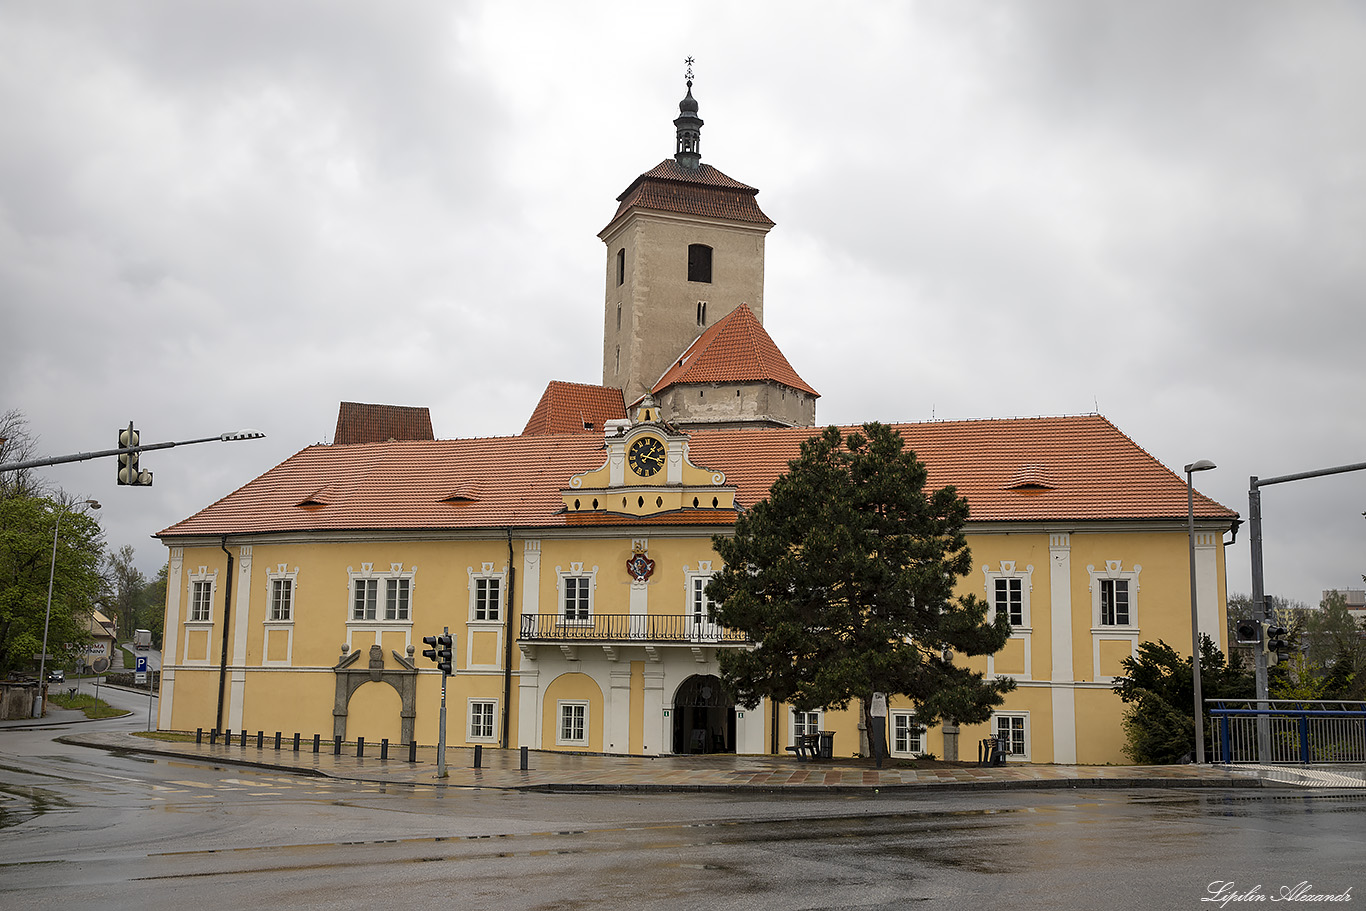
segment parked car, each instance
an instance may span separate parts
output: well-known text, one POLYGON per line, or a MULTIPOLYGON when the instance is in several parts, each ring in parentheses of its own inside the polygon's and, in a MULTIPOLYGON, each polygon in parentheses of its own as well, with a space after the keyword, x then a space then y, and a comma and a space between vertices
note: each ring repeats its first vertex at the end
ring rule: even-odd
POLYGON ((65 680, 64 670, 60 669, 53 669, 48 675, 48 681, 52 683, 63 683, 65 680))

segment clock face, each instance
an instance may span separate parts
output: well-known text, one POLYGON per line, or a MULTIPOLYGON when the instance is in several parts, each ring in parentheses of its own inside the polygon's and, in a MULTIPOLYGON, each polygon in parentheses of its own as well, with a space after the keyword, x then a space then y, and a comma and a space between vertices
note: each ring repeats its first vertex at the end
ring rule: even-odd
POLYGON ((665 459, 665 448, 663 442, 657 438, 650 436, 645 436, 637 440, 631 445, 628 455, 628 462, 633 471, 639 475, 647 477, 655 475, 664 467, 665 459))

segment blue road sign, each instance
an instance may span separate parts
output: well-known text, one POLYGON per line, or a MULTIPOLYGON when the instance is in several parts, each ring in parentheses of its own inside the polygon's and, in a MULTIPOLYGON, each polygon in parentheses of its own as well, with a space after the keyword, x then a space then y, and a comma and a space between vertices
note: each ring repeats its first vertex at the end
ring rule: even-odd
POLYGON ((136 664, 135 673, 146 673, 148 669, 147 664, 147 656, 136 656, 136 664))

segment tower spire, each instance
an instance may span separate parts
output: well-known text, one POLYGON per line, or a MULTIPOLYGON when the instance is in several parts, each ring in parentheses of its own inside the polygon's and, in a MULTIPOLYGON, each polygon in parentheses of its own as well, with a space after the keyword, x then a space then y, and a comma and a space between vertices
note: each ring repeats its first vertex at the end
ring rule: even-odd
POLYGON ((689 170, 697 170, 700 166, 700 130, 704 122, 698 115, 698 104, 691 94, 694 58, 690 56, 685 59, 687 93, 679 105, 680 115, 674 122, 676 129, 676 146, 675 159, 679 165, 689 170))

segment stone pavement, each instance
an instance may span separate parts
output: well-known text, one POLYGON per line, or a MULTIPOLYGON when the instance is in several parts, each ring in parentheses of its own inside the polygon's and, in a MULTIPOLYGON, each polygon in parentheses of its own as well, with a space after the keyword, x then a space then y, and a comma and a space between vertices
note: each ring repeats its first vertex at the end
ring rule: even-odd
POLYGON ((364 757, 356 757, 356 743, 344 744, 342 755, 333 755, 333 744, 325 741, 314 755, 310 738, 296 754, 288 738, 277 753, 269 735, 262 750, 251 736, 245 748, 236 737, 232 746, 207 743, 161 741, 129 733, 74 731, 60 738, 64 742, 122 752, 133 752, 344 779, 409 785, 554 791, 623 791, 646 792, 715 791, 868 793, 962 790, 1100 788, 1366 787, 1361 770, 1340 770, 1329 780, 1284 775, 1285 770, 1216 766, 1081 766, 1017 764, 987 769, 968 765, 923 769, 889 766, 879 771, 860 760, 844 759, 804 762, 789 757, 728 755, 641 757, 574 754, 528 750, 527 769, 522 771, 519 750, 484 749, 480 770, 473 767, 473 749, 447 747, 447 779, 438 779, 435 746, 419 746, 416 764, 407 762, 408 749, 392 746, 389 760, 379 760, 379 744, 366 744, 364 757))

